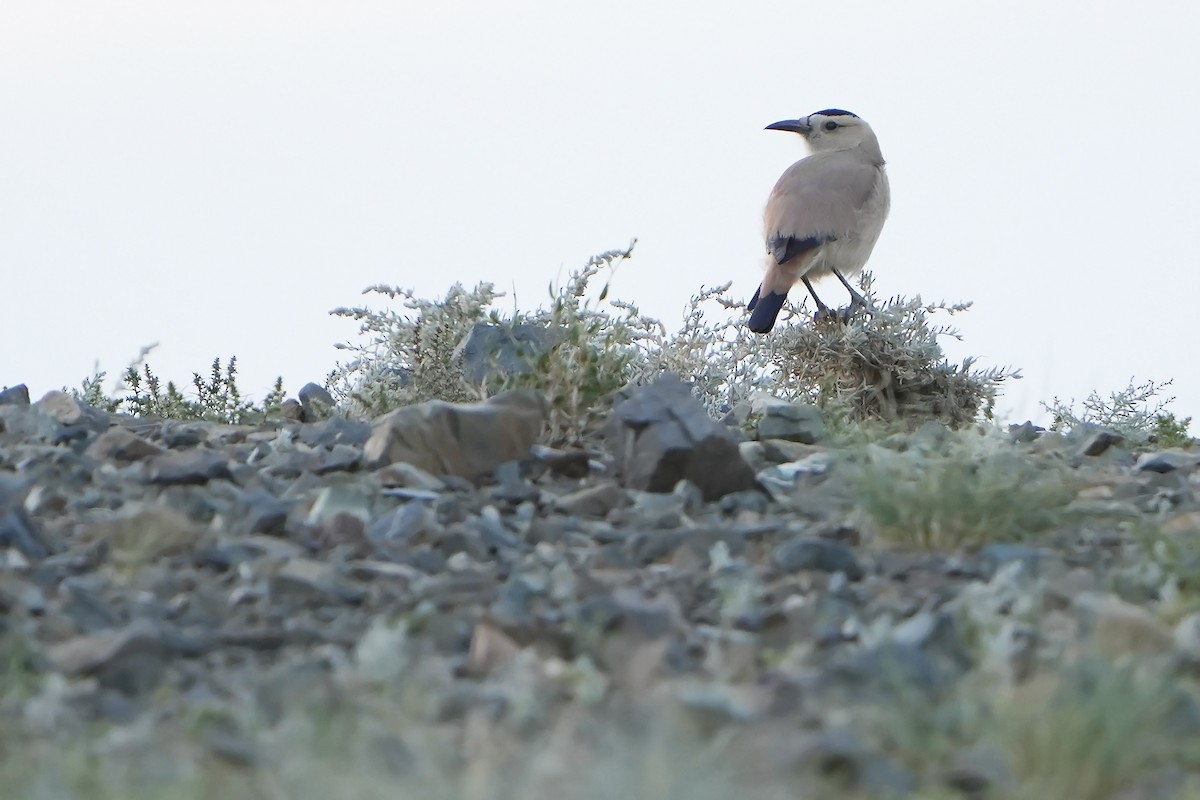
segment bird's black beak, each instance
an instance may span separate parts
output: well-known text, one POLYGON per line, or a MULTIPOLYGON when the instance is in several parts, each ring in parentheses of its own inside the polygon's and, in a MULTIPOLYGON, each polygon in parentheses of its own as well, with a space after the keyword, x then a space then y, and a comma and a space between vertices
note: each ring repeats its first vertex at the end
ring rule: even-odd
POLYGON ((765 130, 779 130, 797 133, 804 135, 811 133, 813 129, 806 119, 797 119, 795 120, 787 120, 776 122, 766 126, 765 130))

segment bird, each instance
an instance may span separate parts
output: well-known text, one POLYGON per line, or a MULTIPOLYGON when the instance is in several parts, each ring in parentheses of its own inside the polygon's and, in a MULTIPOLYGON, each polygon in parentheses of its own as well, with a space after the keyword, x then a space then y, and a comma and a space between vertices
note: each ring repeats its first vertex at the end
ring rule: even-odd
POLYGON ((803 137, 811 154, 790 166, 779 178, 767 200, 764 213, 764 233, 768 257, 766 273, 747 307, 751 314, 747 324, 751 331, 761 334, 771 331, 792 287, 798 279, 803 282, 819 308, 815 318, 830 317, 848 320, 857 307, 868 305, 845 277, 863 269, 881 232, 890 207, 890 188, 878 139, 869 125, 854 113, 839 109, 825 109, 801 118, 772 123, 764 129, 792 132, 803 137), (810 280, 832 272, 851 293, 851 307, 834 313, 817 295, 810 280))

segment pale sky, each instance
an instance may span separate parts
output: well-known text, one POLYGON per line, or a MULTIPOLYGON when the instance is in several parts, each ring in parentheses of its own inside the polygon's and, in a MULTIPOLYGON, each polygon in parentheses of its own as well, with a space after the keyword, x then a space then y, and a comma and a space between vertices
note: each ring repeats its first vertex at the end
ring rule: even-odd
MULTIPOLYGON (((159 374, 184 383, 218 356, 238 355, 244 389, 260 397, 279 373, 292 393, 309 380, 321 382, 357 329, 328 310, 361 302, 365 286, 387 282, 440 298, 453 282, 493 281, 527 310, 546 303, 548 285, 597 252, 639 240, 634 259, 618 272, 610 292, 675 326, 691 293, 730 280, 748 298, 762 273, 761 209, 778 174, 804 153, 798 138, 762 126, 831 106, 851 110, 872 123, 889 164, 893 209, 870 264, 878 292, 976 303, 958 322, 966 342, 946 344, 950 354, 1023 369, 998 406, 1008 420, 1045 419, 1038 402, 1121 388, 1131 379, 1175 379, 1176 413, 1200 417, 1200 374, 1193 359, 1200 278, 1193 242, 1200 219, 1200 102, 1200 6, 1186 2, 667 2, 663 0, 310 2, 0 1, 0 337, 0 385, 27 383, 35 396, 90 375, 96 361, 114 376, 148 343, 161 343, 149 360, 159 374)), ((840 303, 842 288, 828 280, 825 293, 840 303)))

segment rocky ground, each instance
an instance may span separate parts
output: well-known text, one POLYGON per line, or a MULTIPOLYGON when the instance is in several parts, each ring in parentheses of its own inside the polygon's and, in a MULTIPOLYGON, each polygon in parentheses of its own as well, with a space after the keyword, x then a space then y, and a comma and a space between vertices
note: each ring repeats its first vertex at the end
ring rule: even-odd
MULTIPOLYGON (((594 450, 537 446, 546 410, 539 395, 514 392, 473 407, 423 403, 369 422, 327 418, 294 404, 288 420, 250 427, 111 416, 54 391, 33 404, 20 389, 0 393, 0 783, 5 797, 486 798, 857 797, 1200 798, 1200 667, 1198 453, 1137 451, 1103 430, 1068 438, 1024 428, 960 435, 931 427, 877 444, 834 445, 813 408, 770 406, 753 439, 710 419, 680 384, 667 379, 623 398, 594 450), (937 473, 965 489, 941 515, 862 499, 937 473), (990 467, 1015 457, 1032 468, 985 503, 972 489, 990 467), (973 436, 973 457, 939 474, 921 459, 941 459, 938 441, 973 436), (874 448, 905 456, 881 472, 860 470, 874 448), (1063 504, 1035 509, 1040 483, 1067 489, 1063 504)), ((925 487, 941 502, 951 489, 925 487)))

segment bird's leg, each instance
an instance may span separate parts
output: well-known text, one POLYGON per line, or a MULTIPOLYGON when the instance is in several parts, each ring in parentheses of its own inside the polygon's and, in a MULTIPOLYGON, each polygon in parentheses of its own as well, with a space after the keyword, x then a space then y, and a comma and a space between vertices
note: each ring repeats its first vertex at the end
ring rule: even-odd
POLYGON ((829 317, 836 317, 838 312, 833 311, 820 299, 810 281, 806 276, 802 276, 801 279, 812 297, 818 309, 814 316, 814 321, 819 321, 829 317))
POLYGON ((845 321, 848 321, 856 309, 860 307, 864 308, 869 313, 874 315, 874 311, 870 306, 865 297, 836 269, 831 269, 831 272, 839 279, 850 294, 852 299, 850 306, 846 309, 839 309, 838 314, 844 316, 845 321))

